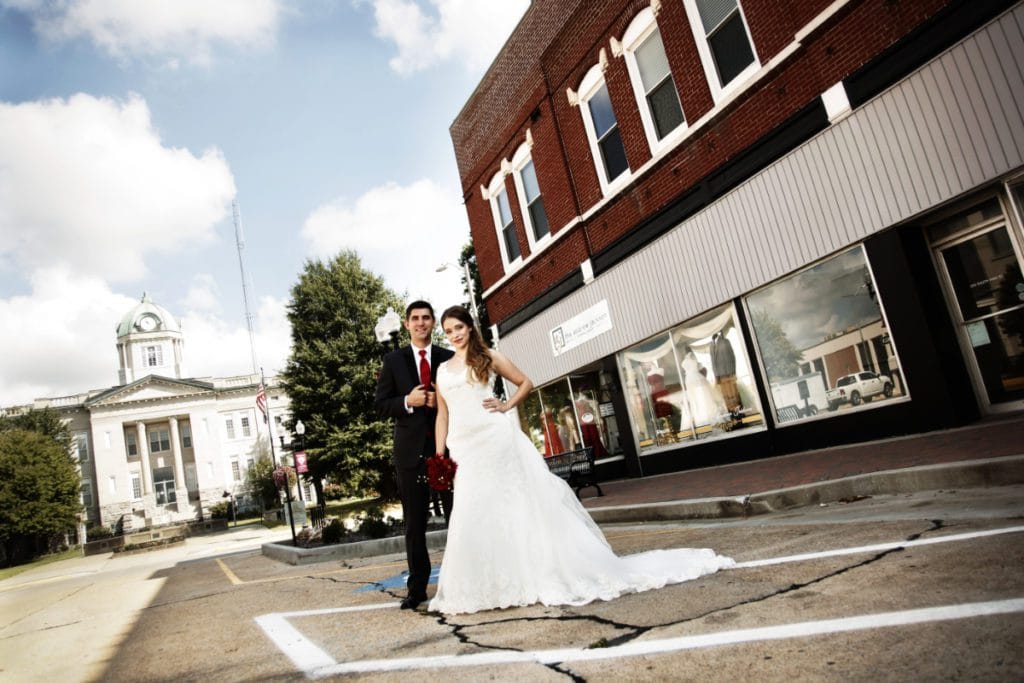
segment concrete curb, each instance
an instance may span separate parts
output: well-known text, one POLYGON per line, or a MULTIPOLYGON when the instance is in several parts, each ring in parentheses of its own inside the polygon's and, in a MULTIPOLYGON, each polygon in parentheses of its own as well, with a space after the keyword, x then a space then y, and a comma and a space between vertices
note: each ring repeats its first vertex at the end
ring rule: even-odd
MULTIPOLYGON (((272 559, 293 565, 303 565, 326 561, 380 556, 405 553, 404 537, 398 536, 351 543, 309 548, 296 547, 285 543, 266 543, 262 545, 262 554, 272 559)), ((439 530, 426 533, 428 550, 438 550, 446 545, 447 530, 439 530)))
POLYGON ((675 520, 736 518, 831 502, 858 496, 888 495, 949 488, 973 488, 1024 483, 1024 456, 1012 456, 947 464, 931 465, 871 473, 742 496, 686 500, 623 506, 592 508, 587 510, 598 524, 645 522, 675 520))
MULTIPOLYGON (((588 512, 598 524, 632 523, 682 520, 739 518, 830 502, 858 496, 890 495, 951 488, 972 488, 1020 484, 1024 483, 1024 455, 924 466, 876 472, 743 496, 682 500, 622 506, 590 508, 588 512)), ((403 536, 381 539, 315 548, 298 548, 280 543, 263 543, 262 554, 270 558, 293 565, 302 565, 325 561, 405 553, 403 536)), ((446 542, 447 530, 440 530, 427 533, 427 547, 432 550, 442 549, 446 542)))

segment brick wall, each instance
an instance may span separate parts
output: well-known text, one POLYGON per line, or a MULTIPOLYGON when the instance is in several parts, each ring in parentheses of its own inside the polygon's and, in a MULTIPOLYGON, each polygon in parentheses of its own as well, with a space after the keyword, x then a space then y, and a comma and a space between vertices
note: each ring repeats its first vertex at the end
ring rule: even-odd
MULTIPOLYGON (((773 73, 721 111, 696 134, 687 139, 582 224, 575 224, 562 239, 511 277, 486 298, 491 321, 499 323, 572 271, 588 256, 608 246, 748 146, 948 4, 948 0, 853 0, 815 33, 773 73)), ((610 63, 605 75, 631 169, 639 169, 651 156, 624 59, 612 57, 608 41, 619 38, 647 1, 594 0, 565 13, 567 4, 548 0, 535 0, 527 15, 558 5, 563 13, 551 12, 562 25, 538 52, 536 44, 523 54, 540 61, 518 70, 520 99, 486 111, 499 119, 488 123, 488 132, 504 131, 499 139, 489 141, 493 154, 459 163, 484 289, 490 288, 504 276, 490 208, 480 197, 479 184, 487 184, 504 158, 510 158, 530 128, 534 139, 533 158, 552 229, 556 231, 603 199, 579 107, 570 106, 565 88, 576 89, 604 47, 610 63)), ((658 23, 687 121, 694 122, 712 110, 714 104, 682 0, 663 0, 658 23)), ((794 34, 832 3, 827 0, 745 0, 742 4, 761 64, 765 64, 792 43, 794 34)), ((481 131, 482 106, 472 98, 451 128, 461 128, 471 122, 481 131)), ((511 176, 506 183, 524 256, 529 252, 511 176)), ((516 34, 498 60, 506 64, 528 39, 516 34)), ((452 134, 458 152, 479 151, 483 145, 452 134)), ((508 91, 493 67, 486 84, 495 91, 508 91)))

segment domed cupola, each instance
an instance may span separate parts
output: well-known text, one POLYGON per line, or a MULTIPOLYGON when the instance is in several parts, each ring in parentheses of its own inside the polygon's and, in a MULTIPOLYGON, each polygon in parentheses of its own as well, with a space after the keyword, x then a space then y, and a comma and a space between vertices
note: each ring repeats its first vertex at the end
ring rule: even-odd
POLYGON ((117 327, 117 344, 120 368, 119 373, 120 384, 127 384, 149 375, 157 375, 181 379, 183 374, 182 359, 183 340, 180 323, 169 311, 151 300, 144 291, 141 301, 124 315, 117 327))

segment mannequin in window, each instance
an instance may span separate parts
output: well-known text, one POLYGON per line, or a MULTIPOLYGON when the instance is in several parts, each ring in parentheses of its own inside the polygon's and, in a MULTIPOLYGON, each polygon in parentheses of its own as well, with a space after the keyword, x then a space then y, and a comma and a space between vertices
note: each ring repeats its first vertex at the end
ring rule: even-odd
POLYGON ((669 392, 665 385, 664 378, 664 369, 654 365, 647 373, 647 380, 658 433, 662 433, 669 438, 674 438, 675 426, 672 421, 673 407, 669 399, 669 392))
POLYGON ((566 451, 572 451, 579 448, 579 440, 572 407, 567 405, 562 408, 559 412, 559 430, 563 445, 566 451))
POLYGON ((592 448, 593 456, 595 460, 608 456, 602 440, 600 426, 598 405, 588 390, 578 395, 576 403, 576 408, 580 421, 580 429, 584 446, 592 448))
POLYGON ((718 332, 713 335, 710 348, 712 370, 716 380, 716 384, 728 409, 732 414, 741 411, 742 405, 737 385, 736 374, 736 358, 731 343, 722 332, 718 332))
POLYGON ((705 378, 706 370, 701 372, 702 367, 691 348, 686 345, 684 359, 681 364, 684 372, 685 398, 694 427, 715 424, 722 421, 722 417, 728 413, 725 403, 718 389, 705 378))
POLYGON ((543 455, 546 457, 563 453, 565 449, 563 447, 557 424, 552 411, 546 408, 543 415, 542 425, 544 434, 544 450, 543 455))

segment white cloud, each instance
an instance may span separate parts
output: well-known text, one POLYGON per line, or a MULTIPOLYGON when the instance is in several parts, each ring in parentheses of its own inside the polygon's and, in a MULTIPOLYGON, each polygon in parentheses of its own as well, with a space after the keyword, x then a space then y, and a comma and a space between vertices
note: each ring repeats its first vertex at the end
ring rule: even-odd
POLYGON ((148 253, 167 253, 187 245, 192 248, 213 238, 213 227, 225 217, 236 188, 229 168, 219 150, 207 150, 197 157, 188 150, 165 147, 151 122, 149 109, 142 97, 132 96, 123 102, 78 93, 70 98, 14 104, 0 102, 0 259, 30 270, 62 265, 81 275, 100 275, 113 282, 137 279, 146 273, 145 258, 148 253))
POLYGON ((32 18, 35 30, 46 39, 57 42, 86 38, 117 59, 135 56, 156 56, 167 59, 172 66, 179 58, 194 63, 209 63, 215 45, 259 47, 273 42, 282 11, 277 0, 145 0, 1 0, 0 4, 29 13, 32 18))
MULTIPOLYGON (((65 266, 37 270, 31 277, 31 294, 0 300, 0 387, 0 407, 31 403, 36 398, 64 396, 115 386, 118 381, 118 361, 116 349, 116 326, 125 314, 137 305, 139 299, 115 293, 100 278, 75 276, 65 266)), ((242 322, 228 323, 210 312, 185 309, 183 313, 168 307, 180 320, 185 341, 184 364, 187 377, 221 376, 250 373, 252 366, 248 332, 242 322)), ((265 296, 257 310, 255 330, 258 359, 269 375, 283 368, 290 349, 290 327, 286 317, 285 301, 265 296)))
POLYGON ((381 38, 394 41, 399 53, 389 61, 391 69, 406 76, 444 61, 458 60, 470 71, 482 70, 492 61, 529 4, 529 0, 507 0, 483 2, 478 0, 371 0, 376 20, 375 33, 381 38))
MULTIPOLYGON (((190 310, 181 317, 182 327, 185 343, 185 369, 188 375, 194 377, 224 376, 251 373, 253 364, 248 331, 244 324, 229 323, 209 312, 190 310)), ((283 369, 290 351, 291 331, 286 309, 287 301, 268 296, 261 300, 255 314, 254 331, 257 363, 262 366, 268 376, 283 369)))
POLYGON ((464 300, 459 270, 453 269, 440 273, 435 270, 444 262, 456 263, 462 247, 469 239, 468 220, 457 191, 443 188, 430 180, 423 179, 406 186, 390 183, 372 189, 353 202, 339 200, 315 209, 304 223, 302 234, 317 257, 328 260, 344 249, 352 249, 359 253, 364 267, 383 276, 386 284, 400 294, 406 293, 409 298, 427 298, 439 309, 464 300))
POLYGON ((185 310, 215 313, 221 310, 219 287, 212 275, 199 273, 193 276, 191 285, 180 303, 185 310))

